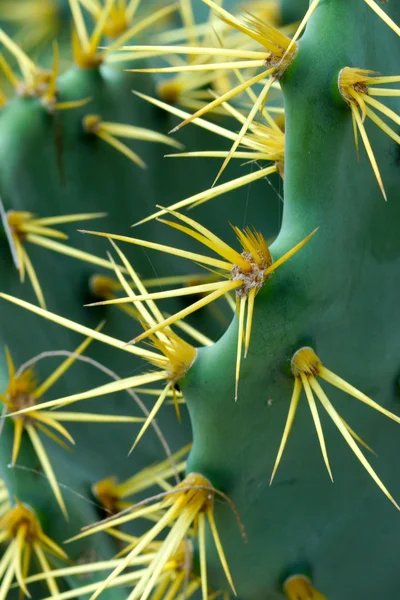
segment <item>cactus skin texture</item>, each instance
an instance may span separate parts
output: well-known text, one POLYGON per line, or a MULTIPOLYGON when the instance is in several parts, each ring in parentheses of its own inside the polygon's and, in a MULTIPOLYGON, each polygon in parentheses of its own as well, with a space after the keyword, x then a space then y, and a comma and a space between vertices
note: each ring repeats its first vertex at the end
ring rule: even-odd
MULTIPOLYGON (((298 43, 298 52, 280 80, 284 99, 286 136, 283 215, 281 223, 281 202, 272 187, 260 181, 230 194, 196 209, 195 219, 234 245, 227 221, 254 225, 267 239, 280 233, 270 249, 277 259, 318 227, 311 241, 277 271, 256 297, 250 350, 242 361, 238 401, 234 400, 238 321, 236 316, 228 327, 208 308, 190 321, 217 343, 198 350, 197 357, 179 385, 187 405, 180 425, 170 405, 163 408, 156 419, 174 452, 193 439, 186 472, 199 474, 230 499, 232 506, 216 501, 213 512, 239 600, 376 600, 398 594, 397 542, 400 532, 399 514, 355 457, 324 410, 319 410, 334 482, 327 475, 304 389, 290 436, 273 483, 269 485, 293 392, 292 358, 301 348, 311 347, 324 365, 393 414, 399 415, 399 315, 396 291, 400 254, 398 189, 400 156, 397 144, 370 122, 366 126, 389 200, 384 200, 361 141, 357 158, 350 109, 338 90, 339 73, 345 67, 368 69, 383 75, 399 75, 400 38, 386 26, 363 0, 321 0, 298 43), (234 516, 237 510, 248 540, 242 537, 234 516)), ((87 227, 131 236, 128 226, 154 212, 156 204, 169 205, 211 185, 216 172, 214 163, 197 160, 188 172, 185 161, 164 159, 165 148, 158 144, 127 143, 149 166, 145 172, 99 139, 86 135, 81 122, 86 114, 98 114, 106 121, 139 125, 165 134, 177 121, 131 93, 132 88, 155 97, 155 83, 149 75, 124 74, 105 64, 94 69, 71 68, 57 80, 62 101, 91 97, 90 105, 50 116, 36 98, 13 98, 0 112, 0 196, 6 209, 31 211, 41 216, 108 211, 104 224, 87 227)), ((103 516, 91 493, 91 485, 113 474, 121 480, 166 457, 151 427, 130 458, 125 457, 138 430, 136 425, 70 424, 77 447, 72 455, 50 442, 46 445, 69 512, 69 522, 63 518, 26 435, 16 467, 9 469, 13 438, 13 422, 6 418, 0 439, 0 474, 10 494, 34 509, 46 534, 60 544, 103 516)), ((93 328, 106 318, 105 333, 126 341, 141 332, 139 326, 114 307, 84 308, 91 298, 87 281, 98 268, 33 246, 29 250, 50 311, 93 328)), ((323 381, 322 386, 337 411, 379 455, 367 458, 394 498, 400 501, 400 490, 395 459, 400 450, 397 424, 323 381)), ((81 337, 2 300, 0 318, 0 344, 8 346, 17 366, 43 351, 76 349, 81 337)), ((143 277, 184 274, 186 263, 168 255, 126 247, 127 256, 143 277)), ((78 363, 54 387, 45 400, 78 393, 109 381, 88 364, 78 363)), ((103 532, 63 546, 73 561, 110 560, 120 548, 103 532)), ((143 362, 128 354, 93 341, 87 354, 124 377, 143 372, 143 362)), ((21 287, 5 235, 0 238, 0 291, 36 303, 28 283, 21 287)), ((132 398, 123 392, 86 401, 82 411, 104 414, 142 416, 132 398)), ((211 530, 206 530, 208 583, 214 591, 229 588, 211 530)), ((176 137, 191 149, 224 148, 214 137, 189 125, 176 137)), ((75 225, 66 227, 71 245, 104 258, 107 247, 103 239, 78 234, 75 225)), ((139 237, 173 245, 176 233, 153 221, 141 227, 139 237)), ((283 22, 300 21, 309 3, 281 1, 283 22)), ((132 588, 107 588, 99 597, 112 600, 128 598, 132 588)), ((400 7, 393 0, 381 5, 395 23, 400 23, 400 7)), ((37 372, 42 380, 53 370, 58 357, 38 363, 37 372)), ((8 386, 7 364, 2 354, 0 366, 0 392, 8 386)), ((49 596, 45 587, 28 586, 34 600, 49 596)), ((68 577, 59 585, 69 588, 84 585, 80 578, 68 577)), ((384 103, 399 114, 400 99, 392 96, 384 103)), ((237 163, 228 167, 230 180, 244 173, 237 163)), ((179 297, 168 306, 168 313, 185 305, 179 297)), ((86 574, 84 583, 102 580, 103 576, 86 574)), ((199 574, 201 558, 195 542, 195 566, 199 574)), ((144 527, 128 530, 141 536, 144 527)), ((231 318, 222 305, 223 320, 231 318)), ((270 180, 279 190, 279 177, 270 180)), ((19 597, 15 589, 6 598, 19 597)))

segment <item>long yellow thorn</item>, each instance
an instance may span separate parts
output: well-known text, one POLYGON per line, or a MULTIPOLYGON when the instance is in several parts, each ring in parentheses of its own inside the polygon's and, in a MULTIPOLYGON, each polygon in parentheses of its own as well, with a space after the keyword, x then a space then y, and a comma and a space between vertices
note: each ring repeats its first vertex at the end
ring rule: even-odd
POLYGON ((96 135, 101 139, 118 151, 124 155, 137 165, 143 169, 147 166, 145 162, 134 152, 125 144, 120 141, 110 134, 104 131, 99 131, 96 135))
POLYGON ((247 297, 248 296, 244 295, 240 298, 240 302, 238 304, 238 318, 239 322, 238 327, 237 350, 236 366, 235 385, 235 402, 238 398, 238 392, 240 373, 241 365, 242 351, 244 336, 244 327, 245 313, 247 301, 247 297))
POLYGON ((212 509, 207 510, 207 516, 214 541, 220 561, 224 571, 226 577, 233 592, 235 596, 237 595, 231 574, 228 565, 223 548, 216 525, 212 509))
MULTIPOLYGON (((143 295, 138 295, 134 297, 135 302, 143 302, 149 300, 157 300, 178 297, 195 294, 195 295, 217 290, 226 283, 224 282, 216 282, 214 283, 204 284, 159 292, 150 293, 143 295)), ((87 305, 85 306, 115 305, 122 304, 133 301, 132 297, 121 297, 93 303, 87 305)))
POLYGON ((208 600, 207 568, 206 557, 205 527, 205 517, 204 513, 199 513, 198 518, 198 541, 200 561, 200 574, 201 580, 202 594, 203 600, 208 600))
POLYGON ((364 0, 369 7, 393 30, 399 37, 400 35, 400 28, 379 6, 375 1, 376 0, 364 0))
POLYGON ((399 506, 375 472, 363 454, 358 447, 339 416, 316 379, 312 376, 310 379, 310 384, 327 412, 338 429, 353 452, 369 474, 381 490, 394 505, 400 511, 400 506, 399 506))
POLYGON ((302 384, 300 378, 296 377, 288 414, 283 435, 281 441, 276 460, 274 466, 270 481, 270 485, 271 485, 275 477, 277 471, 284 451, 292 428, 296 413, 302 389, 302 384))
POLYGON ((369 159, 379 186, 384 197, 385 201, 387 201, 387 197, 381 176, 377 162, 374 154, 367 134, 363 123, 357 108, 352 105, 351 107, 355 120, 366 150, 369 159))
POLYGON ((146 547, 149 542, 153 541, 166 526, 168 526, 176 512, 176 505, 173 505, 152 529, 143 536, 140 541, 130 553, 125 558, 121 560, 119 566, 115 568, 113 572, 108 576, 106 580, 98 584, 96 591, 89 600, 95 600, 104 590, 110 586, 115 579, 129 564, 133 557, 137 556, 146 547))
POLYGON ((145 421, 144 417, 119 416, 117 415, 100 415, 95 413, 69 412, 54 411, 48 413, 54 421, 73 422, 103 423, 141 423, 145 421))
POLYGON ((170 133, 174 133, 195 119, 210 111, 243 92, 247 88, 261 81, 273 73, 274 69, 268 69, 230 90, 205 106, 199 110, 190 117, 172 129, 170 133))
POLYGON ((130 72, 143 73, 171 73, 200 72, 217 70, 236 69, 244 69, 257 68, 265 66, 265 60, 253 60, 251 61, 243 61, 231 62, 215 63, 195 65, 188 65, 167 67, 139 69, 129 69, 130 72))
POLYGON ((57 481, 53 470, 43 445, 34 427, 34 426, 27 424, 25 428, 31 440, 33 446, 49 482, 57 501, 66 520, 69 521, 67 510, 57 481))
POLYGON ((193 261, 223 269, 230 269, 231 265, 230 263, 202 255, 178 249, 173 247, 126 236, 119 235, 86 230, 81 230, 81 233, 89 234, 125 242, 137 245, 182 257, 193 261))
MULTIPOLYGON (((364 99, 367 104, 369 104, 379 111, 392 120, 398 125, 400 126, 400 116, 392 110, 387 107, 382 103, 373 98, 368 95, 364 95, 364 99)), ((399 93, 400 95, 400 90, 399 93)))
POLYGON ((155 417, 161 407, 171 388, 172 383, 168 383, 147 417, 145 422, 136 438, 136 439, 129 452, 129 456, 132 453, 155 417))
POLYGON ((253 317, 256 292, 255 288, 250 290, 248 296, 247 319, 246 323, 245 340, 245 352, 244 356, 247 357, 248 352, 250 344, 252 328, 253 317))
POLYGON ((28 234, 26 237, 26 241, 64 255, 104 268, 108 269, 112 269, 112 265, 108 261, 86 252, 64 244, 33 234, 28 234))
POLYGON ((140 51, 147 52, 152 51, 163 54, 193 54, 200 55, 223 56, 234 58, 261 60, 266 58, 266 52, 258 51, 253 51, 237 49, 231 49, 208 47, 210 48, 183 46, 155 46, 127 46, 119 49, 125 51, 140 51))
MULTIPOLYGON (((44 382, 38 387, 33 391, 33 397, 37 400, 53 386, 58 380, 73 364, 76 360, 76 357, 84 353, 93 340, 93 337, 88 337, 77 347, 72 356, 70 356, 65 360, 61 364, 44 382)), ((104 324, 103 321, 95 330, 100 332, 104 324)))
POLYGON ((133 388, 137 385, 143 385, 156 382, 166 378, 168 374, 163 371, 157 371, 141 375, 137 375, 102 385, 82 393, 79 393, 43 403, 27 409, 26 408, 12 414, 9 416, 16 416, 22 414, 31 413, 50 408, 53 408, 62 405, 67 405, 95 397, 106 395, 133 388))
POLYGON ((44 226, 65 224, 68 223, 77 222, 85 220, 90 220, 107 217, 109 213, 103 212, 101 213, 87 213, 64 215, 60 215, 58 216, 34 218, 29 221, 29 224, 39 225, 44 226))
POLYGON ((69 0, 71 10, 76 30, 79 40, 81 47, 85 53, 90 53, 90 42, 86 27, 80 6, 79 0, 69 0))
POLYGON ((226 284, 226 288, 221 288, 211 293, 206 297, 201 299, 190 306, 167 318, 160 324, 148 330, 136 337, 134 341, 136 343, 155 333, 159 330, 171 325, 175 322, 184 318, 193 312, 214 301, 228 292, 242 285, 242 281, 228 281, 226 284))
POLYGON ((333 483, 333 477, 328 456, 324 435, 317 408, 310 384, 307 377, 304 373, 300 373, 301 378, 303 386, 305 391, 312 416, 318 437, 320 445, 323 458, 331 480, 333 483))
MULTIPOLYGON (((272 166, 262 169, 207 190, 190 197, 174 204, 167 209, 172 210, 178 210, 182 208, 196 204, 200 204, 210 200, 230 191, 236 189, 260 179, 264 178, 277 171, 275 166, 272 166)), ((161 210, 149 216, 134 224, 133 227, 137 226, 164 215, 169 211, 166 210, 161 210)))
POLYGON ((400 417, 389 411, 384 408, 367 396, 325 367, 321 366, 319 376, 326 380, 327 382, 364 403, 368 406, 376 410, 390 419, 400 424, 400 417))
MULTIPOLYGON (((241 255, 216 235, 193 219, 185 215, 170 209, 164 209, 166 210, 178 219, 186 223, 191 227, 199 232, 203 236, 213 244, 210 247, 222 255, 226 259, 234 264, 237 264, 245 269, 246 265, 243 261, 241 255)), ((202 243, 206 243, 203 240, 202 243)))
POLYGON ((83 335, 94 339, 127 352, 147 358, 159 359, 160 355, 154 352, 129 346, 128 346, 123 342, 97 331, 81 325, 56 314, 40 308, 32 304, 4 293, 0 293, 0 297, 6 300, 30 311, 50 321, 77 332, 83 335))
POLYGON ((287 55, 298 39, 306 26, 310 18, 314 12, 321 0, 313 0, 302 20, 295 33, 288 47, 285 52, 285 56, 287 55))
POLYGON ((214 186, 220 177, 230 161, 233 155, 242 141, 249 128, 253 121, 257 113, 266 101, 269 91, 273 82, 272 76, 265 85, 262 90, 243 124, 241 129, 236 138, 234 143, 231 148, 228 155, 224 161, 222 166, 218 173, 217 177, 214 181, 213 186, 214 186))
POLYGON ((269 267, 264 271, 264 276, 266 276, 273 272, 280 266, 288 260, 302 248, 315 234, 319 229, 318 227, 313 231, 305 238, 291 249, 269 267))
POLYGON ((18 457, 21 444, 23 429, 24 431, 24 424, 22 419, 17 419, 14 423, 14 436, 13 443, 12 456, 11 465, 15 465, 18 457))
POLYGON ((22 243, 20 249, 22 259, 22 263, 24 264, 28 277, 30 281, 36 297, 38 301, 41 308, 46 310, 46 305, 42 289, 39 282, 36 272, 28 255, 22 243))
POLYGON ((54 578, 51 574, 51 568, 43 551, 39 543, 36 543, 32 546, 35 552, 38 560, 44 573, 48 574, 48 577, 46 581, 50 592, 56 598, 60 592, 56 582, 54 578))

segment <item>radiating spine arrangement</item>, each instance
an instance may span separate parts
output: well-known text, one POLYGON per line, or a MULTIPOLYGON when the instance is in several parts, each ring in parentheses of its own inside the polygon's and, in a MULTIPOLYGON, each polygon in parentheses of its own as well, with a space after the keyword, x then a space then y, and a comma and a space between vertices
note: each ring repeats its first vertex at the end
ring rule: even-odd
POLYGON ((3 349, 0 373, 0 600, 14 597, 39 599, 184 600, 188 598, 258 600, 370 600, 397 595, 396 555, 400 490, 394 458, 399 451, 399 318, 396 284, 399 265, 398 202, 400 123, 400 9, 393 0, 246 0, 243 4, 218 0, 176 0, 154 5, 143 0, 17 0, 0 4, 0 211, 1 223, 0 328, 3 349))

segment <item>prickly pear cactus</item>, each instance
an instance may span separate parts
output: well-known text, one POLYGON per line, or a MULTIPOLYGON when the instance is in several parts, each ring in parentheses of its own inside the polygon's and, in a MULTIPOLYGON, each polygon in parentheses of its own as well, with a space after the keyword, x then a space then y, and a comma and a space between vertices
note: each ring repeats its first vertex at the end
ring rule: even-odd
POLYGON ((248 1, 244 7, 210 0, 149 5, 136 1, 72 0, 51 20, 47 2, 4 3, 0 66, 6 81, 0 114, 1 316, 0 399, 3 405, 0 450, 0 599, 29 596, 35 599, 100 598, 139 600, 238 597, 242 600, 371 600, 397 596, 396 554, 400 490, 394 458, 397 454, 399 330, 396 285, 400 250, 398 233, 399 105, 400 8, 392 0, 382 3, 374 0, 248 1), (40 5, 48 18, 36 36, 45 47, 43 65, 21 47, 18 32, 28 15, 37 17, 40 5), (47 42, 60 37, 59 19, 72 21, 72 44, 47 42))

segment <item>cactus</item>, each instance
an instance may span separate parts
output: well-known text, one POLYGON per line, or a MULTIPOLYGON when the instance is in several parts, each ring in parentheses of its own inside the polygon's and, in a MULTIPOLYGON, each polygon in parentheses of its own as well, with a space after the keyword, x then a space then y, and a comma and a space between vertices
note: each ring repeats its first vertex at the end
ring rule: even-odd
POLYGON ((51 71, 38 66, 2 29, 0 38, 5 48, 0 65, 14 91, 0 113, 0 207, 3 224, 0 326, 4 356, 0 368, 3 410, 0 469, 0 600, 19 593, 37 598, 164 599, 238 597, 242 600, 355 600, 397 595, 396 548, 399 492, 393 458, 398 450, 398 325, 395 289, 398 252, 396 189, 398 179, 400 10, 393 0, 332 0, 248 2, 249 14, 212 0, 185 1, 159 9, 143 23, 134 20, 135 2, 72 0, 74 66, 60 76, 58 45, 54 44, 51 71), (166 143, 179 151, 163 161, 166 143), (196 25, 199 7, 208 21, 196 25), (74 454, 67 453, 66 443, 77 443, 74 454), (164 23, 178 15, 184 25, 164 23))

